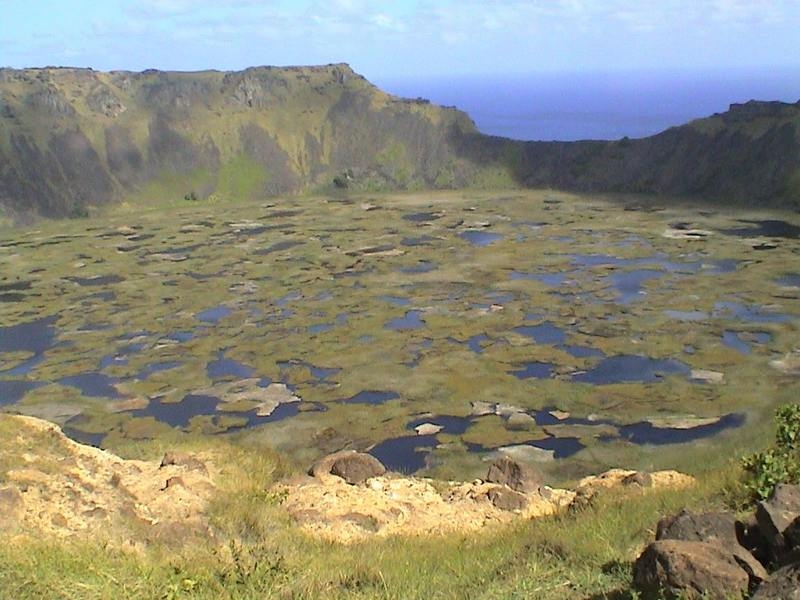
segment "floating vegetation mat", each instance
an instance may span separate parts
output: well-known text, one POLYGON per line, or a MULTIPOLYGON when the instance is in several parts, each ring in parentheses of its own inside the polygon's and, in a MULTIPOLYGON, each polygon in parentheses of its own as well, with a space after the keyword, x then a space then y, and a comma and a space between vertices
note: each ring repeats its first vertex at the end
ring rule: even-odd
POLYGON ((498 452, 540 462, 545 470, 566 477, 608 467, 670 468, 683 453, 745 444, 766 426, 775 404, 796 400, 800 387, 795 370, 778 368, 800 345, 800 245, 797 215, 749 211, 722 213, 677 205, 656 210, 625 210, 643 204, 641 199, 607 199, 537 191, 460 192, 289 198, 254 204, 194 205, 181 209, 132 212, 120 206, 95 219, 43 223, 0 232, 0 410, 50 418, 76 438, 106 446, 180 431, 187 435, 230 435, 239 440, 267 442, 301 462, 341 448, 369 449, 396 469, 464 479, 480 472, 498 452))

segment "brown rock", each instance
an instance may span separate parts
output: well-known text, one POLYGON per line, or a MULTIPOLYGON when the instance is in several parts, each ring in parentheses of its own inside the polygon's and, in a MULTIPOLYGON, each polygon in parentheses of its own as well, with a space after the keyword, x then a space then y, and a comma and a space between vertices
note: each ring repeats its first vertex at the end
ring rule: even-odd
POLYGON ((383 475, 386 471, 384 465, 377 459, 369 454, 353 451, 341 451, 322 458, 311 467, 310 474, 319 479, 330 474, 340 477, 350 484, 359 484, 372 477, 383 475))
POLYGON ((487 496, 494 506, 501 510, 512 511, 523 510, 528 504, 528 499, 524 494, 505 487, 498 487, 492 489, 487 492, 487 496))
POLYGON ((644 598, 674 598, 720 600, 743 597, 748 591, 749 577, 732 553, 716 544, 696 541, 672 540, 657 540, 646 547, 635 563, 633 581, 634 587, 641 592, 644 598))
POLYGON ((506 485, 513 490, 524 493, 532 493, 537 491, 542 482, 542 477, 538 470, 532 466, 524 463, 519 462, 507 457, 500 457, 490 467, 487 473, 486 481, 492 483, 497 483, 502 485, 506 485))
POLYGON ((772 573, 770 580, 760 585, 752 597, 752 600, 800 600, 800 563, 796 563, 784 567, 772 573))

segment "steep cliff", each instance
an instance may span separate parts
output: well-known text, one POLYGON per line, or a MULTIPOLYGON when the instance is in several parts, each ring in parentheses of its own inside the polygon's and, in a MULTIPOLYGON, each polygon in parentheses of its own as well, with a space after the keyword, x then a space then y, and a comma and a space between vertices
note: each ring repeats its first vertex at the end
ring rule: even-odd
POLYGON ((56 217, 81 213, 85 206, 121 200, 140 202, 176 197, 245 199, 313 190, 336 185, 364 190, 437 188, 476 185, 551 187, 590 192, 629 192, 695 196, 733 201, 800 207, 800 103, 756 102, 731 106, 731 111, 637 140, 566 142, 520 142, 481 135, 464 112, 385 94, 343 63, 317 67, 258 67, 239 72, 104 72, 73 68, 0 69, 0 212, 16 218, 30 213, 56 217))
POLYGON ((343 64, 314 67, 279 68, 261 67, 238 72, 177 73, 156 71, 103 73, 87 69, 53 68, 20 70, 0 69, 0 206, 12 214, 32 212, 61 217, 87 204, 100 204, 133 196, 192 193, 200 198, 212 195, 247 198, 296 192, 330 184, 338 175, 341 186, 356 178, 362 187, 395 189, 436 186, 437 181, 456 186, 469 183, 470 164, 456 158, 449 142, 453 132, 476 132, 466 114, 415 100, 405 100, 385 94, 343 64))
POLYGON ((518 142, 466 133, 456 147, 472 161, 505 164, 518 184, 528 187, 548 186, 576 191, 657 194, 703 198, 739 204, 754 204, 800 208, 800 104, 751 101, 744 104, 733 104, 727 112, 679 126, 647 138, 612 141, 548 142, 518 142))

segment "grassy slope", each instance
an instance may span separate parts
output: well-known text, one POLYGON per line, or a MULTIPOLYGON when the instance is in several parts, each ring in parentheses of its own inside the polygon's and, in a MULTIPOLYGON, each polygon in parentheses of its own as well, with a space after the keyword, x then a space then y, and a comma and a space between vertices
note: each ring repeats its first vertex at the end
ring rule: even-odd
MULTIPOLYGON (((211 509, 216 535, 213 539, 199 539, 183 547, 156 544, 140 555, 111 550, 98 541, 75 540, 59 542, 18 537, 0 547, 0 597, 17 599, 49 597, 82 599, 105 598, 490 598, 635 598, 626 590, 632 561, 651 536, 659 516, 687 507, 699 509, 721 504, 735 470, 730 464, 700 477, 700 485, 686 490, 646 493, 635 499, 610 493, 586 509, 536 521, 521 522, 480 535, 433 538, 373 540, 346 547, 311 539, 298 533, 281 513, 279 498, 270 494, 266 487, 281 471, 277 459, 268 453, 248 453, 218 445, 214 448, 230 459, 224 493, 211 509)), ((133 455, 157 456, 160 446, 128 448, 133 455)))

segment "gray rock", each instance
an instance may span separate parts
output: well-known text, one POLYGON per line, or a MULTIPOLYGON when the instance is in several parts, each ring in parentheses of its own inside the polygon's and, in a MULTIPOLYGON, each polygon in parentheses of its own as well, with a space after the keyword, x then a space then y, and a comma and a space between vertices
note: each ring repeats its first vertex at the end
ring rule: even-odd
POLYGON ((540 472, 532 466, 524 463, 521 463, 508 457, 500 457, 489 468, 486 478, 486 482, 495 483, 507 486, 513 490, 524 493, 532 493, 537 491, 542 482, 542 476, 540 472))
POLYGON ((800 563, 796 563, 784 567, 772 573, 770 580, 761 584, 752 597, 752 600, 800 600, 800 563))
POLYGON ((737 529, 737 521, 733 514, 725 512, 690 513, 685 510, 675 515, 661 519, 657 525, 656 540, 675 540, 705 542, 715 544, 725 549, 733 554, 741 568, 748 574, 751 590, 769 577, 762 564, 745 548, 740 544, 737 529))
POLYGON ((788 533, 791 538, 795 537, 793 524, 800 516, 800 486, 784 484, 779 484, 770 498, 757 504, 755 514, 758 525, 766 540, 771 552, 771 557, 775 562, 780 562, 782 556, 791 549, 786 534, 788 533))
POLYGON ((723 600, 742 597, 748 592, 749 578, 748 573, 741 567, 734 554, 716 544, 696 541, 672 540, 656 540, 648 545, 634 564, 633 577, 633 586, 641 592, 644 599, 669 598, 723 600))
POLYGON ((505 487, 498 487, 490 490, 487 494, 488 499, 492 502, 495 507, 501 510, 511 511, 522 510, 528 505, 528 499, 524 494, 505 487))

